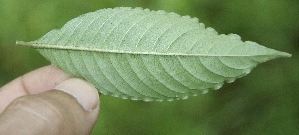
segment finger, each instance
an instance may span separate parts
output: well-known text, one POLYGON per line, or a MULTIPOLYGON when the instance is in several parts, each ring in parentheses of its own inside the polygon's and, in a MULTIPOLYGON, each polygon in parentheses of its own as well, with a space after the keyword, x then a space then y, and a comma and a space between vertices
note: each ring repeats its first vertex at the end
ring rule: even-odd
POLYGON ((15 99, 21 96, 30 94, 34 94, 52 89, 58 84, 65 80, 69 78, 64 72, 57 68, 53 66, 46 66, 44 67, 43 67, 28 73, 18 78, 7 84, 1 88, 0 89, 0 113, 4 110, 9 103, 15 99))
POLYGON ((54 134, 75 135, 86 135, 90 133, 96 121, 99 110, 99 98, 98 93, 94 87, 83 80, 77 79, 72 78, 65 81, 60 84, 57 88, 62 90, 52 90, 42 93, 32 95, 24 96, 18 98, 10 104, 0 117, 0 133, 7 134, 26 134, 30 135, 41 134, 50 135, 54 134))

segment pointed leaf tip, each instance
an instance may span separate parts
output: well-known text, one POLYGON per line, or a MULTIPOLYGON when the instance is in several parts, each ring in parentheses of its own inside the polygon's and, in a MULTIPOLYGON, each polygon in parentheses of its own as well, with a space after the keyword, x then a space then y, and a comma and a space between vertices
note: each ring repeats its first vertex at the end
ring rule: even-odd
POLYGON ((280 56, 285 57, 292 57, 292 54, 284 52, 281 52, 280 56))

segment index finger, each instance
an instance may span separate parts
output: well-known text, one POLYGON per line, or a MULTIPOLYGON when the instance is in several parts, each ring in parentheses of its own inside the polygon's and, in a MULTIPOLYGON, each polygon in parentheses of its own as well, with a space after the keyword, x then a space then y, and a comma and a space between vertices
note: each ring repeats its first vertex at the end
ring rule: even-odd
POLYGON ((7 84, 0 88, 0 114, 5 109, 8 104, 18 97, 30 94, 34 94, 47 91, 52 89, 63 81, 69 78, 69 76, 59 69, 55 67, 50 65, 51 66, 46 66, 30 72, 24 75, 19 77, 7 84))

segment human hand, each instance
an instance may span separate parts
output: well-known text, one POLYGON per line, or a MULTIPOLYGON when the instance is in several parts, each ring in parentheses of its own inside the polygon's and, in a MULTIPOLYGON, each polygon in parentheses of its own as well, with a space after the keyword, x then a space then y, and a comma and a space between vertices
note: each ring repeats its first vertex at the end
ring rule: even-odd
POLYGON ((52 66, 46 66, 26 74, 16 79, 0 88, 0 134, 15 135, 15 134, 22 135, 54 135, 58 134, 69 135, 80 135, 89 134, 95 124, 98 114, 100 108, 99 103, 99 97, 98 93, 94 87, 88 83, 80 79, 74 78, 70 78, 60 70, 52 66))

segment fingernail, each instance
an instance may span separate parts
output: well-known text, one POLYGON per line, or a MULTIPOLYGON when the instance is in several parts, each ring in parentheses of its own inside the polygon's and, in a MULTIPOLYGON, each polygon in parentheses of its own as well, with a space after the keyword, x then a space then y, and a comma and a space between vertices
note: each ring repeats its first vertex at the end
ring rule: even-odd
POLYGON ((85 110, 89 112, 93 110, 98 106, 99 102, 99 97, 98 92, 94 86, 87 82, 81 79, 75 78, 71 78, 64 81, 55 87, 54 89, 63 91, 71 95, 76 98, 76 99, 79 103, 85 110))

